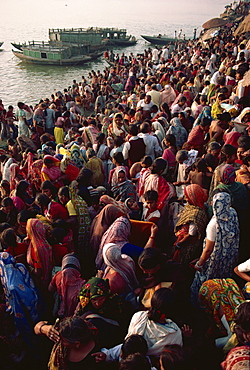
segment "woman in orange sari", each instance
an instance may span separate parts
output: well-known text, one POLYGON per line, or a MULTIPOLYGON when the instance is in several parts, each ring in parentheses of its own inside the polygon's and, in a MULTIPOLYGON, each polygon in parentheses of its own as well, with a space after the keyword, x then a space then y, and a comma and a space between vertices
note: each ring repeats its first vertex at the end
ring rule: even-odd
POLYGON ((27 261, 30 266, 34 268, 34 273, 39 277, 46 287, 47 287, 51 279, 51 274, 53 266, 52 255, 52 248, 47 241, 45 236, 46 232, 43 224, 40 220, 36 219, 29 219, 26 226, 27 234, 30 240, 30 242, 27 253, 27 261))

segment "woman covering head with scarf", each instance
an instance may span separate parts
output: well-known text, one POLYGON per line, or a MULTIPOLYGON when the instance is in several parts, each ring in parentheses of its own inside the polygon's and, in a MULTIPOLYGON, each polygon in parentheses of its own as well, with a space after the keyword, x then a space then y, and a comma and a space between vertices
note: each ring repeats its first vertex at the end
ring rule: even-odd
POLYGON ((126 137, 128 133, 128 129, 123 122, 123 117, 121 113, 117 113, 114 115, 113 122, 109 125, 108 130, 108 135, 114 138, 118 136, 120 136, 124 138, 126 137))
POLYGON ((136 190, 135 186, 132 181, 127 179, 126 174, 126 170, 122 168, 119 168, 121 169, 115 171, 112 177, 112 179, 117 176, 117 182, 111 189, 112 192, 115 199, 121 200, 123 203, 127 198, 131 197, 135 199, 137 198, 136 190))
POLYGON ((121 216, 123 216, 127 213, 124 213, 118 208, 114 205, 110 204, 107 204, 93 220, 90 229, 90 242, 91 254, 95 260, 99 248, 102 237, 107 230, 113 223, 115 220, 121 216))
POLYGON ((236 211, 231 206, 231 198, 229 194, 224 192, 221 192, 214 195, 213 200, 213 211, 214 215, 207 226, 206 235, 203 246, 203 251, 198 261, 194 267, 197 271, 191 287, 192 300, 196 305, 198 301, 198 293, 201 286, 207 280, 215 278, 230 278, 232 275, 234 267, 237 261, 239 248, 239 225, 236 211))
POLYGON ((131 230, 131 226, 129 221, 127 217, 122 216, 118 218, 117 218, 104 234, 101 240, 101 242, 97 255, 96 260, 96 264, 98 269, 104 269, 106 266, 103 260, 103 249, 106 244, 113 243, 118 247, 121 249, 127 242, 128 244, 128 239, 130 235, 131 230))
POLYGON ((57 291, 61 299, 60 307, 57 313, 59 317, 66 317, 73 316, 75 310, 77 306, 78 300, 78 295, 82 287, 86 281, 81 278, 81 273, 80 271, 81 267, 78 259, 74 253, 71 253, 64 256, 62 262, 62 267, 61 271, 57 272, 50 283, 48 290, 52 292, 57 291))
POLYGON ((71 148, 70 149, 70 156, 71 160, 74 164, 74 165, 80 169, 84 166, 85 162, 85 161, 82 155, 80 148, 77 144, 73 144, 71 148))
POLYGON ((120 217, 121 215, 126 216, 128 214, 129 210, 125 203, 123 203, 119 201, 117 201, 113 198, 105 194, 100 197, 100 205, 101 203, 104 207, 105 206, 109 204, 113 205, 114 207, 118 208, 121 213, 120 217))
POLYGON ((82 288, 79 294, 79 309, 76 314, 80 316, 87 312, 91 312, 112 320, 116 320, 119 316, 120 319, 120 313, 121 313, 119 305, 120 300, 119 296, 111 293, 108 281, 104 279, 96 277, 91 277, 82 288))
POLYGON ((104 272, 103 278, 108 279, 111 292, 126 296, 129 293, 133 292, 138 286, 138 282, 135 273, 135 264, 133 259, 127 255, 122 253, 120 248, 113 243, 109 243, 104 246, 103 251, 103 256, 104 262, 107 266, 104 272))
POLYGON ((245 186, 241 183, 235 181, 236 177, 235 169, 229 164, 225 164, 220 167, 220 172, 219 174, 220 178, 220 182, 216 189, 221 189, 229 192, 231 196, 232 202, 232 207, 236 210, 241 222, 244 215, 248 208, 249 201, 247 191, 245 186))
POLYGON ((171 134, 175 136, 176 140, 176 144, 178 148, 181 148, 183 144, 187 141, 187 137, 188 137, 186 129, 183 127, 179 118, 175 117, 170 122, 170 127, 167 132, 166 135, 171 134))
POLYGON ((178 221, 176 227, 175 234, 177 238, 175 245, 176 250, 175 251, 174 260, 181 262, 183 264, 188 264, 195 258, 199 256, 202 241, 205 235, 205 230, 207 223, 207 217, 204 204, 207 199, 207 196, 205 190, 195 183, 184 188, 184 195, 187 201, 187 203, 181 213, 178 221))
POLYGON ((31 345, 33 332, 33 325, 39 320, 37 306, 38 308, 38 293, 28 271, 24 265, 20 263, 16 263, 15 259, 8 252, 0 253, 0 276, 5 298, 6 311, 13 315, 17 329, 18 329, 28 344, 31 345))
POLYGON ((46 155, 43 160, 43 164, 41 172, 41 178, 42 182, 46 180, 48 180, 52 182, 57 188, 59 188, 63 186, 63 182, 61 180, 61 176, 62 178, 63 174, 60 168, 60 160, 50 155, 46 155))
POLYGON ((51 273, 53 268, 52 253, 52 248, 47 241, 45 236, 46 232, 43 224, 40 220, 36 219, 29 219, 26 226, 27 234, 30 240, 30 242, 27 253, 27 261, 29 265, 33 267, 35 271, 34 270, 35 275, 39 276, 44 285, 48 287, 51 277, 51 273))
POLYGON ((152 122, 152 128, 155 134, 158 138, 161 143, 162 141, 165 137, 165 133, 164 129, 162 125, 159 121, 159 120, 152 122))

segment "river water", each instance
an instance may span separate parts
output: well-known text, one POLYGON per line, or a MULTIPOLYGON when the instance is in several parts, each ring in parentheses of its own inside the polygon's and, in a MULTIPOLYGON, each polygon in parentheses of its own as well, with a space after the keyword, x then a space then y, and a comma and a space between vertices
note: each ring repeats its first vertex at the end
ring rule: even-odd
POLYGON ((108 64, 101 58, 97 61, 80 66, 69 67, 36 65, 25 64, 13 55, 11 42, 40 41, 48 41, 48 28, 92 27, 111 27, 126 28, 128 33, 138 37, 138 43, 134 46, 113 51, 118 52, 125 52, 125 54, 141 52, 150 45, 140 37, 141 34, 150 35, 165 34, 174 38, 174 32, 182 29, 187 38, 193 36, 193 29, 197 28, 199 33, 202 24, 209 19, 217 16, 224 11, 224 6, 228 4, 228 0, 113 0, 0 0, 1 6, 0 41, 4 41, 0 55, 0 96, 5 106, 11 104, 15 106, 19 100, 31 104, 35 104, 41 99, 48 97, 55 92, 71 85, 73 78, 80 82, 82 74, 86 76, 91 69, 102 69, 108 64))

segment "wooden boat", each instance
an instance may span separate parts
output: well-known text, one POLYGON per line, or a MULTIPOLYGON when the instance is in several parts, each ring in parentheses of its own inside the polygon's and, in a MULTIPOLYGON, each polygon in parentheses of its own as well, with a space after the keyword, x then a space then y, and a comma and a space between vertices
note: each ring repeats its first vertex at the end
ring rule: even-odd
POLYGON ((21 51, 23 50, 23 44, 19 43, 18 44, 16 43, 11 43, 12 46, 17 49, 21 51))
POLYGON ((23 61, 28 63, 50 65, 57 65, 64 66, 82 64, 96 59, 102 55, 102 53, 90 53, 89 48, 89 43, 81 44, 66 44, 60 43, 60 45, 52 45, 48 43, 42 42, 37 42, 33 41, 23 46, 23 51, 18 51, 12 50, 13 54, 19 58, 23 61))
POLYGON ((178 41, 178 42, 182 42, 185 40, 178 40, 174 38, 168 38, 170 37, 160 35, 156 36, 149 36, 141 35, 141 37, 152 44, 159 45, 165 45, 170 43, 174 43, 178 41))
POLYGON ((108 58, 104 58, 107 63, 111 66, 115 66, 115 62, 110 61, 108 58))
POLYGON ((124 46, 128 46, 135 45, 137 41, 134 36, 127 36, 127 29, 109 28, 90 27, 85 29, 86 28, 56 29, 49 29, 49 41, 56 42, 60 41, 66 43, 73 43, 90 42, 90 49, 92 50, 103 49, 106 45, 124 46))

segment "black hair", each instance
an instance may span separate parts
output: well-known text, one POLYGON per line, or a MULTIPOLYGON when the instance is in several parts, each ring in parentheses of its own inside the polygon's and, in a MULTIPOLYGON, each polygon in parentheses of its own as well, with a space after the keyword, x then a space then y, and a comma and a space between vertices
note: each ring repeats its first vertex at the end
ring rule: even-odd
POLYGON ((153 161, 151 157, 152 156, 144 156, 141 162, 143 164, 144 164, 148 167, 150 167, 152 165, 153 161))
POLYGON ((58 192, 58 195, 68 197, 66 198, 70 198, 69 187, 65 186, 63 187, 61 187, 58 192))
POLYGON ((143 133, 148 133, 150 129, 150 127, 149 123, 145 122, 143 122, 140 126, 140 131, 143 133))
POLYGON ((14 206, 13 200, 9 197, 5 197, 7 198, 2 199, 1 204, 2 207, 6 207, 11 206, 15 207, 14 206))
POLYGON ((169 142, 171 146, 177 147, 176 146, 176 137, 172 134, 167 134, 165 137, 165 141, 169 142))
POLYGON ((156 290, 153 295, 151 299, 151 306, 148 313, 148 317, 150 320, 157 321, 159 320, 162 314, 169 317, 169 314, 171 317, 172 313, 174 300, 174 293, 172 289, 166 288, 161 288, 157 290, 156 290))
POLYGON ((77 176, 76 180, 79 186, 83 185, 88 186, 93 175, 93 173, 90 169, 86 168, 82 168, 79 173, 78 178, 77 176))
POLYGON ((156 267, 157 265, 161 265, 162 263, 163 258, 162 253, 158 250, 154 248, 146 248, 140 255, 138 261, 138 263, 139 267, 145 270, 152 269, 156 267))
POLYGON ((138 130, 137 125, 133 124, 129 126, 129 134, 133 136, 137 136, 138 134, 138 130))
POLYGON ((142 335, 134 334, 126 338, 122 345, 121 349, 122 353, 122 358, 126 358, 128 355, 136 353, 139 353, 143 355, 146 355, 148 350, 148 346, 146 341, 142 335))
POLYGON ((58 329, 60 336, 61 337, 71 343, 78 341, 83 344, 88 342, 92 340, 94 340, 94 336, 92 332, 83 318, 78 316, 71 316, 73 317, 68 317, 64 319, 63 320, 59 325, 59 329, 58 329))
POLYGON ((159 174, 163 172, 166 168, 168 163, 167 162, 165 159, 161 158, 157 158, 153 161, 152 168, 152 174, 159 174))
POLYGON ((57 189, 53 184, 51 181, 47 180, 43 181, 45 182, 42 182, 41 186, 41 190, 44 190, 49 189, 51 192, 53 197, 54 196, 57 194, 57 189))
POLYGON ((200 126, 204 127, 209 126, 210 126, 211 122, 211 121, 208 117, 204 117, 201 119, 200 126))
POLYGON ((9 224, 10 223, 5 222, 4 223, 0 223, 0 233, 1 233, 5 230, 11 227, 9 224))
POLYGON ((116 152, 115 154, 114 152, 113 158, 119 165, 123 165, 124 163, 124 158, 122 152, 116 152))
POLYGON ((114 140, 114 143, 116 147, 120 147, 124 142, 124 140, 121 136, 117 136, 114 140))
POLYGON ((52 225, 53 228, 61 228, 65 230, 66 230, 67 234, 69 230, 69 225, 65 220, 61 219, 58 219, 54 221, 52 225))
POLYGON ((190 370, 194 368, 190 367, 186 360, 186 356, 184 350, 181 346, 180 346, 176 344, 172 345, 165 345, 160 357, 161 361, 161 364, 164 370, 190 370))
POLYGON ((119 365, 119 370, 139 370, 137 369, 144 370, 151 370, 151 366, 147 358, 139 353, 129 355, 127 358, 121 360, 120 364, 119 365))
POLYGON ((235 317, 234 321, 236 325, 235 326, 234 330, 235 332, 240 345, 245 345, 246 339, 244 338, 244 334, 249 334, 250 332, 250 302, 246 301, 241 304, 238 308, 235 317))
POLYGON ((62 242, 64 238, 67 234, 67 231, 63 228, 62 228, 57 227, 52 229, 50 234, 49 241, 51 245, 58 244, 62 242))
POLYGON ((26 222, 29 220, 27 219, 34 218, 36 216, 37 212, 37 211, 33 209, 29 210, 25 210, 27 209, 20 211, 17 216, 17 219, 18 223, 22 222, 26 222))
POLYGON ((43 206, 48 206, 48 205, 51 201, 51 199, 46 195, 41 193, 37 195, 35 199, 35 201, 38 205, 42 207, 43 206))
POLYGON ((207 166, 212 168, 213 171, 216 168, 217 164, 217 163, 216 159, 214 155, 210 153, 207 153, 204 158, 207 166))
POLYGON ((233 155, 237 153, 237 149, 233 146, 229 144, 225 144, 222 148, 221 150, 220 157, 220 164, 226 161, 228 157, 232 157, 233 155))
POLYGON ((158 199, 158 195, 157 191, 153 190, 149 190, 145 192, 143 196, 145 201, 157 201, 158 199))
POLYGON ((12 228, 8 228, 4 230, 3 230, 1 234, 1 242, 2 246, 6 248, 7 249, 9 247, 16 247, 17 245, 16 236, 15 232, 12 228))

